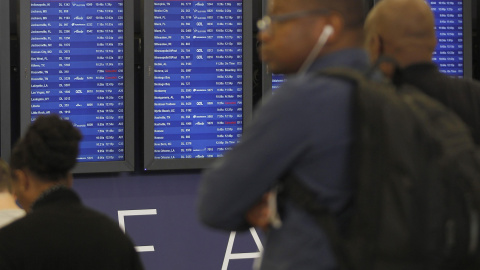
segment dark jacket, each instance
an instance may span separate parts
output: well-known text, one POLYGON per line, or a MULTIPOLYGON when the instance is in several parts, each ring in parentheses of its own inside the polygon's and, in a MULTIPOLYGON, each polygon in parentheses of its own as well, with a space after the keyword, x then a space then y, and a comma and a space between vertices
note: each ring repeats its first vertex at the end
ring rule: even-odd
POLYGON ((5 227, 0 230, 0 270, 54 270, 58 269, 67 270, 137 270, 144 269, 132 243, 119 227, 119 225, 106 216, 84 206, 74 191, 67 188, 59 188, 50 192, 36 201, 32 207, 32 211, 24 217, 5 227))
POLYGON ((400 72, 395 80, 399 82, 404 82, 415 86, 428 95, 439 101, 452 110, 457 113, 470 128, 476 144, 480 144, 480 82, 470 79, 463 79, 446 75, 440 72, 435 64, 431 63, 419 63, 407 67, 400 72))
MULTIPOLYGON (((368 57, 362 49, 348 49, 324 56, 316 61, 312 66, 309 73, 302 77, 290 77, 258 111, 251 125, 247 126, 240 142, 208 171, 204 175, 200 186, 199 203, 199 215, 203 222, 213 227, 228 230, 241 230, 250 227, 245 218, 246 212, 261 198, 262 194, 276 185, 285 173, 291 172, 318 194, 319 202, 338 216, 343 215, 350 209, 349 204, 353 191, 350 172, 351 148, 353 140, 352 115, 352 94, 355 87, 347 81, 329 77, 316 75, 316 71, 334 67, 348 67, 362 71, 368 69, 368 57)), ((283 226, 278 229, 268 231, 261 270, 327 270, 336 269, 336 262, 324 233, 309 214, 287 202, 282 209, 283 226)))

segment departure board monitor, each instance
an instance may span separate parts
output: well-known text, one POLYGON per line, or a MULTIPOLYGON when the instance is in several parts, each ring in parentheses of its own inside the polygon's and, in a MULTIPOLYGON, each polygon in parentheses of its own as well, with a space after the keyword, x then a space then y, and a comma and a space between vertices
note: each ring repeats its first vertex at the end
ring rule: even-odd
POLYGON ((84 173, 126 171, 133 170, 133 29, 133 0, 21 0, 20 21, 21 79, 21 124, 22 132, 39 116, 45 114, 57 114, 73 123, 84 134, 80 145, 79 163, 74 171, 84 173))
POLYGON ((250 118, 252 103, 252 55, 253 39, 252 4, 251 0, 211 0, 203 1, 181 0, 145 0, 144 31, 145 45, 145 170, 172 169, 205 168, 216 158, 221 157, 237 143, 241 137, 244 124, 250 118))
POLYGON ((426 0, 430 5, 435 17, 435 23, 437 39, 437 46, 433 56, 433 61, 439 66, 439 70, 449 75, 472 78, 472 28, 471 5, 471 0, 456 0, 444 1, 426 0))
POLYGON ((0 25, 4 26, 0 28, 0 157, 5 160, 9 159, 11 144, 11 135, 10 100, 10 28, 7 26, 10 24, 9 7, 9 1, 0 1, 0 25))

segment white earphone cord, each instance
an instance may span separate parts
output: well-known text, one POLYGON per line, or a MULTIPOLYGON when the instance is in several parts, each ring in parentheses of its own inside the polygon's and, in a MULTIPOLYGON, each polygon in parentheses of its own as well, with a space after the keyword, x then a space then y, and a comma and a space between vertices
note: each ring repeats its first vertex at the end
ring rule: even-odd
POLYGON ((323 30, 316 43, 302 65, 297 73, 298 76, 301 76, 305 75, 307 70, 312 64, 317 57, 318 55, 325 45, 328 39, 333 32, 333 27, 329 25, 326 25, 323 30))

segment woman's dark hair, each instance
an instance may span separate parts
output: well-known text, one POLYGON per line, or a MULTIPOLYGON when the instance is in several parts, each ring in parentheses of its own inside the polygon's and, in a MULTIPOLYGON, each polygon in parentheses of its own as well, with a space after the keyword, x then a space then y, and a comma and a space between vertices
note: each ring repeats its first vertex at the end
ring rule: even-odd
POLYGON ((12 171, 16 169, 27 169, 43 180, 46 181, 57 181, 66 177, 76 164, 76 160, 79 150, 79 142, 82 138, 80 131, 73 126, 71 122, 61 119, 58 115, 39 116, 35 122, 31 124, 23 138, 17 142, 12 152, 10 164, 12 171))

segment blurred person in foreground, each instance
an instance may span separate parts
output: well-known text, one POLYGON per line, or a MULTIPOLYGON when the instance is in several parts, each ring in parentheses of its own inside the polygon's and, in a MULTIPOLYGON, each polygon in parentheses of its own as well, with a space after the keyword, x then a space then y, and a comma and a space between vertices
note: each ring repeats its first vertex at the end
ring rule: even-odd
POLYGON ((68 121, 53 115, 39 117, 29 128, 24 136, 14 147, 11 157, 11 166, 14 190, 20 204, 27 211, 27 215, 0 230, 0 270, 39 269, 100 270, 109 269, 144 269, 132 243, 115 222, 106 216, 84 206, 79 197, 72 189, 72 172, 79 150, 78 145, 82 137, 79 131, 68 121))
POLYGON ((347 81, 326 76, 320 76, 316 73, 329 68, 340 67, 349 68, 364 72, 368 70, 368 57, 363 47, 364 2, 359 0, 269 0, 267 16, 258 22, 261 58, 273 73, 286 74, 290 77, 263 106, 257 110, 255 118, 245 130, 240 143, 204 173, 199 192, 198 210, 201 221, 211 227, 226 230, 245 230, 252 226, 258 226, 266 229, 266 240, 263 257, 260 264, 261 270, 311 270, 337 269, 337 262, 324 232, 307 212, 297 207, 287 198, 278 200, 280 219, 275 218, 275 211, 266 206, 275 206, 275 198, 269 191, 279 184, 286 175, 293 174, 318 194, 318 201, 327 208, 340 220, 339 229, 345 227, 352 214, 352 201, 351 150, 354 138, 352 118, 354 86, 347 81))
POLYGON ((8 164, 1 159, 0 160, 0 228, 1 228, 9 224, 15 220, 24 216, 26 212, 18 206, 15 201, 15 198, 12 193, 12 187, 10 171, 8 164))
POLYGON ((458 78, 441 73, 435 63, 431 61, 437 42, 435 31, 435 18, 430 6, 424 0, 383 0, 370 11, 365 23, 366 47, 370 54, 372 62, 376 62, 380 57, 387 57, 395 60, 398 65, 398 69, 394 73, 391 65, 387 63, 380 66, 381 70, 396 83, 407 83, 415 86, 421 91, 440 102, 457 113, 470 128, 475 142, 480 145, 480 83, 474 80, 458 78))

